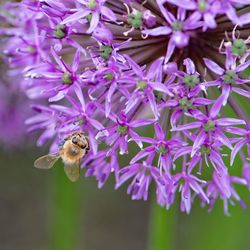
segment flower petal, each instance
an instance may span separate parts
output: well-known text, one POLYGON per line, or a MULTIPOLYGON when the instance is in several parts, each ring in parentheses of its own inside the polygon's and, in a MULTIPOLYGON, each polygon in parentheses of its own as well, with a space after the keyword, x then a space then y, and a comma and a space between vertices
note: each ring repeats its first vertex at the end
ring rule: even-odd
POLYGON ((181 131, 190 129, 199 128, 202 126, 202 122, 196 121, 198 122, 187 123, 189 124, 180 125, 174 128, 172 128, 172 131, 181 131))
POLYGON ((194 63, 190 58, 186 58, 184 61, 184 63, 183 63, 186 67, 187 73, 192 75, 193 74, 195 73, 195 67, 194 63))
POLYGON ((148 146, 150 147, 145 148, 139 152, 136 156, 131 159, 130 164, 133 164, 143 158, 149 155, 149 152, 153 152, 154 150, 154 146, 148 146))
POLYGON ((226 126, 237 125, 246 124, 246 122, 244 120, 232 118, 221 118, 216 120, 216 125, 222 126, 226 126))
POLYGON ((166 26, 161 26, 153 29, 149 29, 142 31, 142 34, 147 35, 155 36, 166 35, 170 34, 172 31, 172 29, 170 27, 166 26))
POLYGON ((233 87, 232 90, 237 93, 248 98, 250 98, 250 91, 249 91, 235 87, 233 87))
POLYGON ((225 71, 225 70, 218 65, 218 64, 207 58, 203 58, 204 61, 206 66, 213 72, 217 74, 218 75, 223 75, 225 71))
POLYGON ((196 138, 194 142, 191 154, 191 158, 193 157, 200 148, 201 146, 204 142, 207 137, 207 135, 205 131, 203 130, 201 130, 201 131, 197 137, 196 138))
POLYGON ((235 158, 237 154, 241 149, 247 142, 247 139, 243 139, 241 140, 237 143, 236 144, 233 149, 231 153, 230 161, 230 165, 232 166, 235 158))
POLYGON ((81 10, 69 16, 62 21, 61 24, 66 24, 72 22, 78 21, 83 18, 87 16, 89 13, 90 15, 90 10, 81 10))

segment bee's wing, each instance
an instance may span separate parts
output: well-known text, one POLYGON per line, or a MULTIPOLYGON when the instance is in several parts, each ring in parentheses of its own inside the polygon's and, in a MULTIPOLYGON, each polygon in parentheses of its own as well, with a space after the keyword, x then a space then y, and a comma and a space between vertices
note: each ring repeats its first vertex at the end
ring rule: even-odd
POLYGON ((42 169, 48 169, 52 168, 55 163, 59 158, 59 155, 52 155, 48 154, 48 155, 43 156, 39 158, 34 162, 34 166, 37 168, 42 169))
POLYGON ((80 176, 80 162, 76 162, 78 163, 70 164, 65 164, 64 169, 65 172, 70 181, 74 182, 78 180, 80 176))

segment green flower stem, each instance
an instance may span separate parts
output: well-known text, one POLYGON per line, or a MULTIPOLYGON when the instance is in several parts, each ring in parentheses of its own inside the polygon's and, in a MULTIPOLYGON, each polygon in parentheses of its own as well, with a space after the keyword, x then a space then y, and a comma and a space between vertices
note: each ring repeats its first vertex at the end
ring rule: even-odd
POLYGON ((59 163, 54 169, 53 183, 51 185, 51 194, 52 198, 51 202, 52 206, 50 213, 50 250, 62 250, 77 249, 78 242, 80 237, 80 220, 79 216, 82 212, 82 210, 80 214, 82 191, 79 182, 73 183, 68 180, 64 172, 62 163, 59 163))
POLYGON ((152 200, 151 211, 149 225, 149 237, 148 250, 173 250, 175 235, 175 230, 176 222, 175 224, 176 217, 176 213, 177 213, 175 205, 169 210, 166 210, 166 208, 158 206, 155 200, 152 200))

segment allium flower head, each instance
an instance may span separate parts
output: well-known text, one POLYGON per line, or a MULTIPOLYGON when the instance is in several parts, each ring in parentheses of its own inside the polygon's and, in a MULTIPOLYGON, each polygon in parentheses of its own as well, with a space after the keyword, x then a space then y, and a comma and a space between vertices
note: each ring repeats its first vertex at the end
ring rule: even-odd
POLYGON ((250 186, 250 140, 249 111, 239 103, 240 98, 249 101, 250 95, 250 80, 249 76, 250 56, 250 17, 250 0, 185 0, 181 1, 165 0, 140 1, 136 0, 117 1, 109 0, 24 0, 19 3, 7 3, 0 14, 1 24, 1 47, 12 76, 22 75, 22 79, 17 83, 31 100, 33 109, 38 114, 26 120, 29 132, 38 130, 42 132, 37 144, 42 147, 47 140, 51 142, 51 152, 57 152, 61 139, 73 132, 82 131, 89 138, 90 150, 81 162, 82 168, 86 170, 86 176, 95 176, 100 189, 110 176, 114 174, 117 188, 128 182, 127 192, 132 198, 147 200, 151 186, 156 185, 157 203, 169 209, 179 194, 181 211, 189 213, 196 198, 210 210, 218 199, 222 200, 225 213, 228 214, 228 202, 236 201, 244 208, 244 203, 235 190, 236 185, 250 186), (236 159, 243 163, 233 167, 241 168, 241 176, 232 175, 231 167, 236 159), (227 116, 227 111, 230 106, 231 113, 227 116))

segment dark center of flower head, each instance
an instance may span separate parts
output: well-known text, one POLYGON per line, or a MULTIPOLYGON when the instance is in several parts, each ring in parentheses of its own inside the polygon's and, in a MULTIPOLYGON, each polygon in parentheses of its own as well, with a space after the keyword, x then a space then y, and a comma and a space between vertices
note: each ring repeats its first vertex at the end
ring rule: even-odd
POLYGON ((66 73, 63 73, 62 78, 62 80, 64 84, 68 84, 69 85, 73 83, 73 80, 71 74, 68 73, 68 72, 64 72, 66 73))
POLYGON ((189 75, 187 73, 183 79, 183 81, 186 87, 188 88, 192 88, 199 83, 199 79, 198 75, 189 75))
POLYGON ((97 4, 95 0, 89 0, 88 3, 88 7, 91 11, 92 10, 97 6, 97 4))
POLYGON ((181 31, 183 29, 183 25, 184 26, 182 21, 179 21, 177 20, 172 23, 172 28, 174 32, 181 31))
POLYGON ((147 86, 147 82, 145 81, 138 81, 137 84, 137 88, 141 90, 145 90, 147 86))
POLYGON ((206 132, 210 131, 214 131, 215 129, 215 122, 211 120, 208 120, 203 126, 203 127, 206 132))
POLYGON ((141 27, 142 23, 142 12, 135 10, 133 12, 128 15, 128 19, 127 21, 130 25, 136 29, 139 29, 141 27))
POLYGON ((211 148, 205 145, 202 145, 201 149, 201 153, 202 155, 206 155, 210 153, 211 152, 211 148))
POLYGON ((186 110, 192 107, 192 102, 185 97, 183 99, 182 97, 179 101, 179 104, 181 109, 186 110))
POLYGON ((223 77, 224 82, 228 84, 235 84, 236 80, 238 79, 238 75, 232 70, 227 70, 224 76, 223 77))
POLYGON ((66 37, 67 33, 66 35, 67 32, 66 31, 65 25, 59 24, 55 26, 54 31, 53 33, 55 37, 61 39, 65 37, 66 37))
POLYGON ((164 155, 168 153, 168 148, 163 144, 162 143, 158 149, 158 152, 163 155, 164 155))
POLYGON ((100 48, 100 53, 101 51, 100 55, 103 59, 107 59, 106 60, 110 58, 112 52, 112 48, 108 46, 104 45, 101 45, 100 48))
POLYGON ((247 49, 247 45, 245 43, 243 39, 235 39, 233 42, 231 50, 233 54, 240 56, 242 56, 246 53, 247 49))
POLYGON ((198 7, 199 11, 203 11, 206 10, 207 6, 207 2, 204 0, 200 0, 198 3, 198 7))
POLYGON ((125 125, 118 125, 117 128, 117 132, 122 135, 126 135, 128 130, 128 127, 125 125))

